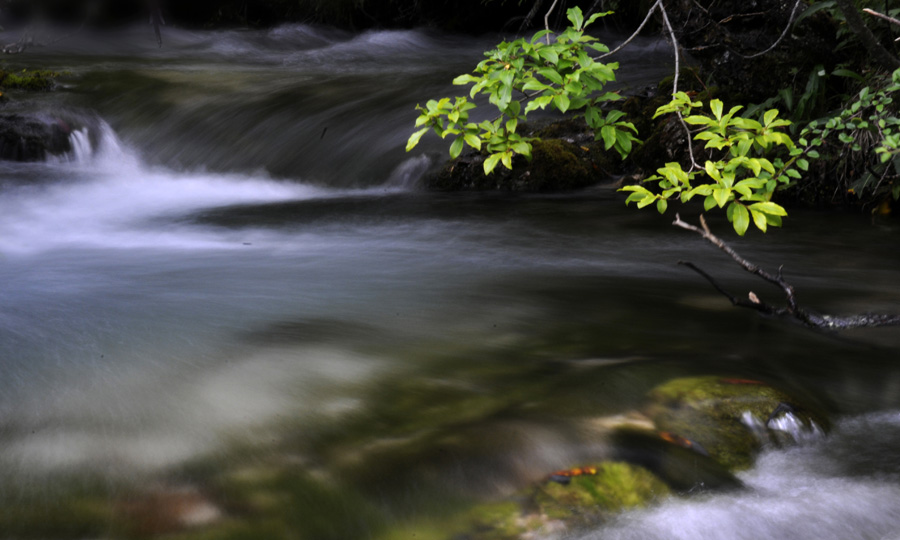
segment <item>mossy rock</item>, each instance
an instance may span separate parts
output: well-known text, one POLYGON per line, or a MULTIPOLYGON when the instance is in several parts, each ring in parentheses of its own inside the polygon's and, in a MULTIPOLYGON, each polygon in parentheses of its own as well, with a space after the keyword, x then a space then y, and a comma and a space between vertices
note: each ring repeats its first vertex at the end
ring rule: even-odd
POLYGON ((46 70, 24 70, 16 72, 6 71, 0 70, 0 88, 8 90, 45 91, 52 90, 56 85, 56 79, 62 75, 57 72, 46 70))
POLYGON ((809 432, 826 432, 830 425, 824 414, 783 391, 758 381, 707 376, 675 379, 654 388, 649 394, 650 402, 645 412, 654 422, 658 430, 679 435, 702 445, 712 458, 731 470, 740 470, 750 466, 764 442, 780 444, 788 442, 786 437, 773 426, 771 420, 787 411, 809 432))
POLYGON ((623 462, 604 462, 589 468, 596 473, 572 476, 566 484, 549 480, 536 487, 532 496, 533 503, 541 513, 552 519, 557 519, 569 524, 581 524, 600 521, 611 514, 631 508, 644 507, 659 498, 670 494, 670 488, 652 473, 643 467, 623 462))
POLYGON ((499 164, 490 175, 485 175, 483 165, 486 154, 470 153, 449 162, 438 172, 426 178, 426 187, 438 191, 498 191, 521 192, 556 192, 576 190, 593 185, 607 178, 612 167, 613 158, 597 143, 576 144, 560 138, 534 140, 531 161, 517 155, 510 170, 499 164))

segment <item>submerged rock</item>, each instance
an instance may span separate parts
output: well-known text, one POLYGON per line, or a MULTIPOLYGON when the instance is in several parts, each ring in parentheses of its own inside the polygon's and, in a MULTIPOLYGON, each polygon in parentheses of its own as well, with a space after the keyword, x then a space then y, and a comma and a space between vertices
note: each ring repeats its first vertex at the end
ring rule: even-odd
POLYGON ((673 433, 699 443, 713 459, 731 470, 742 469, 750 466, 755 455, 764 444, 786 444, 824 433, 830 425, 824 414, 784 392, 759 381, 708 376, 676 379, 654 388, 649 394, 650 402, 646 411, 659 430, 673 433))

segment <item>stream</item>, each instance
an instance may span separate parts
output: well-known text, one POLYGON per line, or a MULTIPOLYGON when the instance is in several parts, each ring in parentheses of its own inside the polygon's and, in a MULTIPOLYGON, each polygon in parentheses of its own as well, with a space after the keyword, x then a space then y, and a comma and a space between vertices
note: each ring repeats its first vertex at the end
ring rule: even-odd
MULTIPOLYGON (((648 389, 675 377, 708 374, 765 380, 808 396, 837 419, 832 435, 802 446, 764 452, 754 467, 739 474, 746 490, 678 497, 566 536, 581 539, 900 539, 900 330, 882 327, 829 335, 734 307, 697 275, 675 263, 690 259, 740 295, 750 290, 775 303, 780 293, 749 275, 695 235, 671 226, 672 216, 632 207, 610 186, 557 195, 431 193, 420 188, 423 173, 446 157, 446 144, 430 135, 409 155, 403 151, 420 102, 461 92, 449 82, 472 67, 499 36, 465 37, 420 30, 352 33, 295 24, 264 31, 191 31, 166 27, 160 49, 148 27, 84 34, 4 60, 8 69, 41 68, 67 71, 55 93, 12 95, 3 112, 51 111, 92 124, 71 153, 42 163, 0 163, 0 539, 175 537, 187 539, 387 539, 396 525, 440 521, 460 508, 509 495, 548 473, 601 455, 605 442, 585 424, 640 408, 648 389), (149 486, 185 495, 198 509, 193 529, 168 530, 164 524, 119 526, 120 515, 140 515, 138 493, 149 486), (244 509, 249 484, 275 490, 292 501, 289 512, 262 501, 264 520, 244 509)), ((900 311, 900 223, 863 214, 795 210, 781 229, 737 239, 720 217, 709 222, 744 256, 771 270, 781 265, 805 306, 836 314, 900 311)), ((665 42, 642 38, 620 54, 619 90, 642 93, 672 68, 665 42)))

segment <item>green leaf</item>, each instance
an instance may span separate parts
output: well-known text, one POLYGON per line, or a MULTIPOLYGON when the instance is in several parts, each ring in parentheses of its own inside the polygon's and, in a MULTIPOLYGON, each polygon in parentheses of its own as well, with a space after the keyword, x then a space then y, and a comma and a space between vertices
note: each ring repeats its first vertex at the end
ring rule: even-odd
POLYGON ((465 141, 463 136, 460 136, 455 139, 451 145, 450 149, 450 153, 451 159, 457 158, 460 154, 464 146, 465 141))
POLYGON ((801 158, 796 161, 797 167, 804 171, 808 171, 809 165, 808 161, 804 159, 801 158))
POLYGON ((767 232, 767 222, 765 214, 756 210, 751 207, 749 211, 752 217, 755 226, 763 232, 767 232))
POLYGON ((501 161, 504 166, 508 169, 512 169, 512 158, 513 156, 512 152, 508 151, 501 154, 501 161))
POLYGON ((743 205, 736 203, 732 203, 732 220, 735 231, 741 236, 745 234, 749 226, 750 220, 748 209, 743 205))
POLYGON ((537 70, 538 74, 543 77, 555 84, 559 85, 563 85, 563 79, 561 75, 557 70, 550 68, 544 68, 537 70))
POLYGON ((616 131, 614 127, 609 125, 604 125, 601 129, 601 136, 604 142, 605 150, 608 150, 614 146, 616 142, 616 131))
POLYGON ((489 175, 496 167, 502 157, 503 153, 493 153, 485 159, 483 166, 484 171, 486 175, 489 175))
POLYGON ((666 200, 661 198, 657 202, 657 209, 660 214, 664 214, 667 208, 667 204, 668 204, 666 200))
POLYGON ((778 204, 771 202, 761 202, 750 205, 750 208, 759 212, 776 216, 786 216, 787 214, 786 210, 778 204))
POLYGON ((572 24, 573 28, 580 30, 584 21, 583 14, 580 7, 576 6, 569 9, 566 13, 568 19, 572 24))
POLYGON ((465 74, 457 77, 453 79, 452 84, 457 85, 463 85, 471 83, 475 83, 482 79, 469 74, 465 74))
POLYGON ((716 202, 715 198, 711 195, 710 195, 705 198, 704 203, 704 207, 705 211, 708 211, 716 206, 716 202))
POLYGON ((632 148, 632 142, 635 138, 630 133, 617 129, 615 132, 616 139, 618 144, 617 149, 622 157, 624 159, 630 152, 632 148))
POLYGON ((637 206, 639 209, 648 206, 657 200, 657 196, 653 194, 648 194, 642 199, 638 202, 637 206))
POLYGON ((729 188, 713 188, 712 195, 717 205, 721 208, 725 206, 730 199, 732 190, 729 188))
POLYGON ((547 47, 543 47, 537 51, 539 56, 546 61, 552 64, 558 64, 559 58, 557 51, 552 47, 547 47))
POLYGON ((469 144, 473 148, 478 151, 481 151, 482 142, 481 138, 477 135, 473 133, 465 133, 464 138, 465 142, 469 144))
POLYGON ((554 97, 554 103, 559 110, 564 113, 568 110, 570 103, 569 97, 565 94, 561 94, 554 97))
POLYGON ((723 112, 723 102, 718 99, 712 99, 709 104, 710 108, 714 115, 717 120, 721 121, 723 112))
POLYGON ((415 132, 409 137, 406 147, 406 152, 408 152, 414 148, 418 143, 421 137, 430 129, 426 127, 415 132))

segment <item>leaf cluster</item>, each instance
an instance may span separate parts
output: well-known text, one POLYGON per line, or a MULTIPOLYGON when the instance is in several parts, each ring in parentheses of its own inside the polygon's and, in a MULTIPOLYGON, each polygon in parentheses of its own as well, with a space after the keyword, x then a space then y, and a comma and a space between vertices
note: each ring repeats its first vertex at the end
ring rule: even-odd
POLYGON ((684 169, 680 163, 672 162, 658 169, 656 174, 644 179, 643 183, 655 183, 658 189, 653 191, 642 185, 624 186, 621 191, 631 192, 625 203, 635 202, 640 209, 655 203, 660 214, 666 212, 670 199, 685 203, 696 197, 702 197, 704 209, 722 208, 738 235, 745 235, 751 222, 764 233, 769 226, 782 226, 782 217, 788 215, 783 207, 772 201, 773 194, 801 177, 800 170, 806 171, 810 165, 803 155, 804 150, 796 146, 790 136, 783 129, 791 125, 790 121, 778 118, 779 112, 776 108, 765 111, 758 120, 739 116, 742 106, 735 106, 725 112, 723 103, 717 99, 709 101, 709 113, 702 112, 703 102, 692 100, 685 92, 677 92, 670 103, 658 108, 655 116, 672 113, 682 115, 684 122, 696 128, 693 139, 706 142, 704 147, 710 151, 711 159, 706 160, 702 168, 684 169))
POLYGON ((586 21, 580 8, 575 7, 566 11, 570 26, 555 36, 548 30, 537 32, 532 38, 500 43, 496 48, 485 53, 486 59, 479 63, 473 73, 459 76, 453 82, 457 85, 472 85, 468 96, 428 101, 424 107, 416 106, 420 113, 416 121, 417 130, 409 139, 405 150, 411 151, 429 129, 442 138, 452 137, 450 156, 455 159, 466 146, 489 154, 484 162, 484 172, 489 175, 499 164, 511 169, 513 156, 520 155, 530 159, 533 140, 516 132, 519 126, 533 110, 551 108, 563 113, 583 109, 586 122, 594 130, 596 139, 603 140, 606 150, 615 149, 624 159, 638 140, 635 126, 623 119, 624 113, 617 110, 604 111, 603 104, 621 99, 617 93, 603 91, 606 84, 613 81, 618 64, 598 62, 591 54, 608 52, 608 48, 592 36, 585 34, 586 27, 610 12, 592 14, 586 21), (476 105, 468 100, 484 95, 500 114, 494 119, 477 123, 469 121, 469 113, 476 105))
MULTIPOLYGON (((900 121, 893 95, 900 90, 900 69, 893 71, 890 77, 865 86, 844 104, 843 109, 828 117, 810 122, 801 132, 798 141, 813 148, 824 148, 837 155, 834 161, 853 164, 856 178, 848 189, 854 194, 869 190, 877 196, 890 191, 894 199, 900 198, 900 121)), ((811 157, 819 157, 816 149, 808 152, 811 157)))

